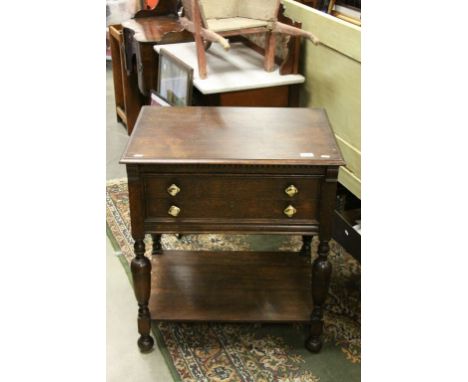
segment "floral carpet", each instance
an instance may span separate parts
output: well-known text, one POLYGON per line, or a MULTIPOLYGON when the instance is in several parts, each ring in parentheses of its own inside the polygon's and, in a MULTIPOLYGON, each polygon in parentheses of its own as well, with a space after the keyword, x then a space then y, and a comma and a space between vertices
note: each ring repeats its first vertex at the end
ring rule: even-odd
MULTIPOLYGON (((153 323, 153 331, 157 343, 176 381, 220 381, 224 382, 245 381, 260 382, 264 381, 293 382, 360 381, 360 264, 332 240, 330 258, 333 268, 332 279, 324 316, 324 345, 320 354, 313 354, 304 349, 303 343, 307 335, 306 325, 271 324, 159 323, 153 323)), ((300 236, 261 235, 232 235, 206 234, 202 235, 184 235, 178 239, 175 235, 162 235, 162 245, 164 249, 195 250, 258 250, 279 250, 298 251, 302 243, 300 236)), ((119 256, 130 278, 129 264, 134 255, 130 227, 127 184, 126 179, 108 181, 106 191, 107 208, 106 213, 108 236, 119 249, 119 256)), ((151 256, 151 235, 146 236, 147 256, 151 256)), ((314 259, 318 242, 314 239, 312 253, 314 259)), ((135 300, 135 314, 138 305, 135 300)))

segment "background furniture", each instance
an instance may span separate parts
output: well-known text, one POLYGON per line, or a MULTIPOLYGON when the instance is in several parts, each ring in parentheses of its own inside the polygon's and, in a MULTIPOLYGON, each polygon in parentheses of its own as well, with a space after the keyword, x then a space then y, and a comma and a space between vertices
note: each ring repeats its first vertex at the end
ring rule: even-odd
POLYGON ((303 29, 311 31, 319 37, 321 42, 320 46, 310 49, 307 43, 301 51, 302 71, 306 77, 306 81, 300 90, 300 106, 325 108, 339 146, 347 165, 340 168, 338 180, 343 187, 338 187, 339 198, 334 218, 335 223, 333 237, 355 257, 360 260, 360 243, 361 235, 352 228, 355 223, 355 219, 360 218, 361 174, 361 28, 291 0, 284 0, 285 15, 302 23, 303 29))
POLYGON ((124 32, 126 44, 126 65, 128 72, 136 71, 138 79, 138 86, 142 95, 148 97, 151 89, 156 89, 157 77, 158 57, 153 48, 156 45, 160 45, 169 44, 193 40, 192 35, 184 30, 176 15, 165 16, 136 18, 123 23, 124 32))
POLYGON ((340 19, 358 26, 361 26, 361 14, 360 9, 361 7, 360 0, 341 0, 343 1, 330 0, 328 6, 327 13, 332 15, 340 19))
POLYGON ((146 9, 150 10, 155 8, 158 4, 159 0, 143 0, 143 5, 142 9, 146 9))
MULTIPOLYGON (((141 10, 135 15, 135 19, 125 22, 123 27, 119 25, 112 26, 113 31, 111 48, 113 59, 113 71, 116 103, 117 119, 125 125, 129 135, 133 128, 141 106, 150 103, 150 91, 157 89, 157 78, 158 54, 153 50, 153 46, 177 42, 192 41, 192 34, 183 30, 176 14, 178 0, 160 0, 154 10, 141 10)), ((289 85, 287 89, 264 88, 257 90, 251 90, 205 95, 198 93, 199 105, 266 106, 298 106, 298 85, 289 85)), ((280 67, 280 74, 293 74, 298 73, 300 46, 300 41, 298 37, 291 37, 284 47, 278 40, 279 47, 277 51, 284 54, 275 57, 276 62, 280 67)), ((259 53, 264 55, 263 43, 258 41, 253 42, 240 36, 231 40, 242 41, 259 53)), ((279 21, 299 27, 300 23, 294 22, 283 15, 283 8, 280 7, 279 21)))
POLYGON ((231 43, 231 50, 227 52, 217 44, 213 45, 207 53, 207 66, 210 71, 210 76, 206 79, 201 79, 198 72, 198 66, 196 47, 194 42, 165 45, 158 45, 153 48, 158 52, 163 48, 176 57, 194 69, 193 83, 194 87, 194 105, 215 106, 275 106, 279 107, 298 106, 298 86, 304 82, 305 78, 298 74, 281 75, 278 66, 274 72, 264 72, 263 67, 263 56, 241 42, 231 43))
POLYGON ((300 90, 300 107, 322 107, 326 109, 335 135, 346 162, 346 167, 340 167, 339 182, 360 199, 361 187, 361 170, 360 166, 361 156, 360 147, 361 141, 361 28, 291 0, 283 0, 286 16, 303 23, 302 28, 312 32, 317 35, 321 42, 319 46, 310 49, 310 44, 306 44, 301 51, 302 70, 307 80, 300 90))
POLYGON ((150 319, 163 321, 286 322, 310 323, 310 335, 306 342, 307 349, 316 352, 321 349, 323 325, 322 317, 331 274, 331 264, 327 261, 338 170, 344 163, 323 110, 303 108, 283 108, 143 107, 136 127, 121 161, 127 167, 131 224, 135 255, 131 265, 135 294, 139 305, 138 326, 140 337, 137 343, 142 351, 149 351, 155 342, 150 335, 150 319), (210 232, 284 234, 304 234, 304 244, 301 253, 249 252, 195 253, 188 251, 162 251, 159 236, 164 233, 206 233, 210 232), (309 266, 312 235, 320 235, 317 259, 309 266), (153 234, 153 260, 145 256, 144 233, 153 234))
POLYGON ((230 36, 265 33, 266 39, 264 66, 266 71, 273 71, 276 45, 276 34, 281 33, 296 36, 302 36, 311 40, 314 44, 318 44, 318 39, 311 33, 281 22, 278 19, 280 0, 225 0, 221 3, 215 0, 183 0, 184 16, 181 21, 185 28, 193 33, 197 49, 198 69, 200 78, 204 80, 207 76, 205 49, 209 48, 211 42, 219 42, 227 51, 230 43, 223 37, 230 36))
POLYGON ((149 104, 151 89, 156 89, 158 57, 152 47, 157 44, 164 44, 182 41, 192 41, 191 33, 184 31, 178 19, 177 12, 177 0, 160 0, 158 4, 154 10, 143 10, 138 12, 133 19, 125 22, 121 25, 110 26, 111 47, 117 117, 127 128, 128 134, 131 134, 139 112, 142 105, 149 104))
POLYGON ((193 68, 162 47, 158 52, 159 60, 158 76, 157 93, 170 104, 173 106, 192 106, 193 78, 193 68))
POLYGON ((132 130, 143 102, 143 98, 138 90, 137 83, 136 72, 127 73, 125 63, 125 51, 122 27, 121 25, 111 25, 109 28, 109 37, 110 43, 115 97, 117 120, 122 123, 127 127, 129 134, 132 130))
POLYGON ((333 226, 332 237, 350 254, 357 260, 361 262, 361 201, 341 184, 338 184, 337 191, 337 197, 333 220, 333 226), (358 226, 358 230, 354 228, 358 226))

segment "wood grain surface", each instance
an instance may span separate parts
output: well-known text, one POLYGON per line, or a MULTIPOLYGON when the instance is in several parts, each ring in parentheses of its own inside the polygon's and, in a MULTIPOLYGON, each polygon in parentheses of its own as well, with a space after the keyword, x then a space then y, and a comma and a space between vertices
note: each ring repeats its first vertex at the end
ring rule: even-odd
POLYGON ((153 266, 151 296, 149 304, 152 319, 176 321, 264 322, 309 322, 312 309, 312 297, 310 292, 311 278, 311 269, 306 259, 293 252, 217 252, 163 251, 162 255, 154 256, 152 260, 153 266))
POLYGON ((159 42, 169 33, 181 33, 184 29, 176 16, 159 16, 157 17, 152 17, 132 19, 122 23, 123 27, 134 31, 134 37, 137 42, 159 42))
POLYGON ((270 164, 293 165, 343 165, 344 163, 329 124, 325 111, 321 109, 295 108, 255 108, 219 107, 185 107, 159 108, 144 106, 141 111, 134 131, 120 163, 160 164, 169 163, 181 164, 186 163, 209 164, 245 164, 260 165, 270 164))

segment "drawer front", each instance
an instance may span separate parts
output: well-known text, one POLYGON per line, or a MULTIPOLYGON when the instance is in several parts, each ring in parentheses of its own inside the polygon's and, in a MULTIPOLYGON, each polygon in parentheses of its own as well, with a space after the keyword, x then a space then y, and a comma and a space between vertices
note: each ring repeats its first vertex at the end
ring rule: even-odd
POLYGON ((317 219, 321 178, 303 177, 266 176, 262 177, 241 175, 237 176, 208 175, 188 175, 160 176, 150 176, 145 178, 145 186, 146 218, 194 219, 277 219, 293 222, 299 220, 317 219), (289 210, 291 218, 284 211, 290 206, 289 210), (170 210, 172 205, 178 208, 170 210), (285 192, 290 191, 290 195, 285 192))

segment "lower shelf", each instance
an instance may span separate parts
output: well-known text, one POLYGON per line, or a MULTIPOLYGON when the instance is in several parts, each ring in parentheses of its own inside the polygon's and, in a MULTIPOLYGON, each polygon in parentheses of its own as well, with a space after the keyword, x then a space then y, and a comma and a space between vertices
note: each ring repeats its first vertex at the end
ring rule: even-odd
POLYGON ((307 259, 294 252, 226 252, 190 251, 164 251, 162 255, 152 256, 152 285, 149 306, 152 319, 160 321, 206 321, 229 322, 309 322, 312 309, 311 280, 311 267, 307 259))

